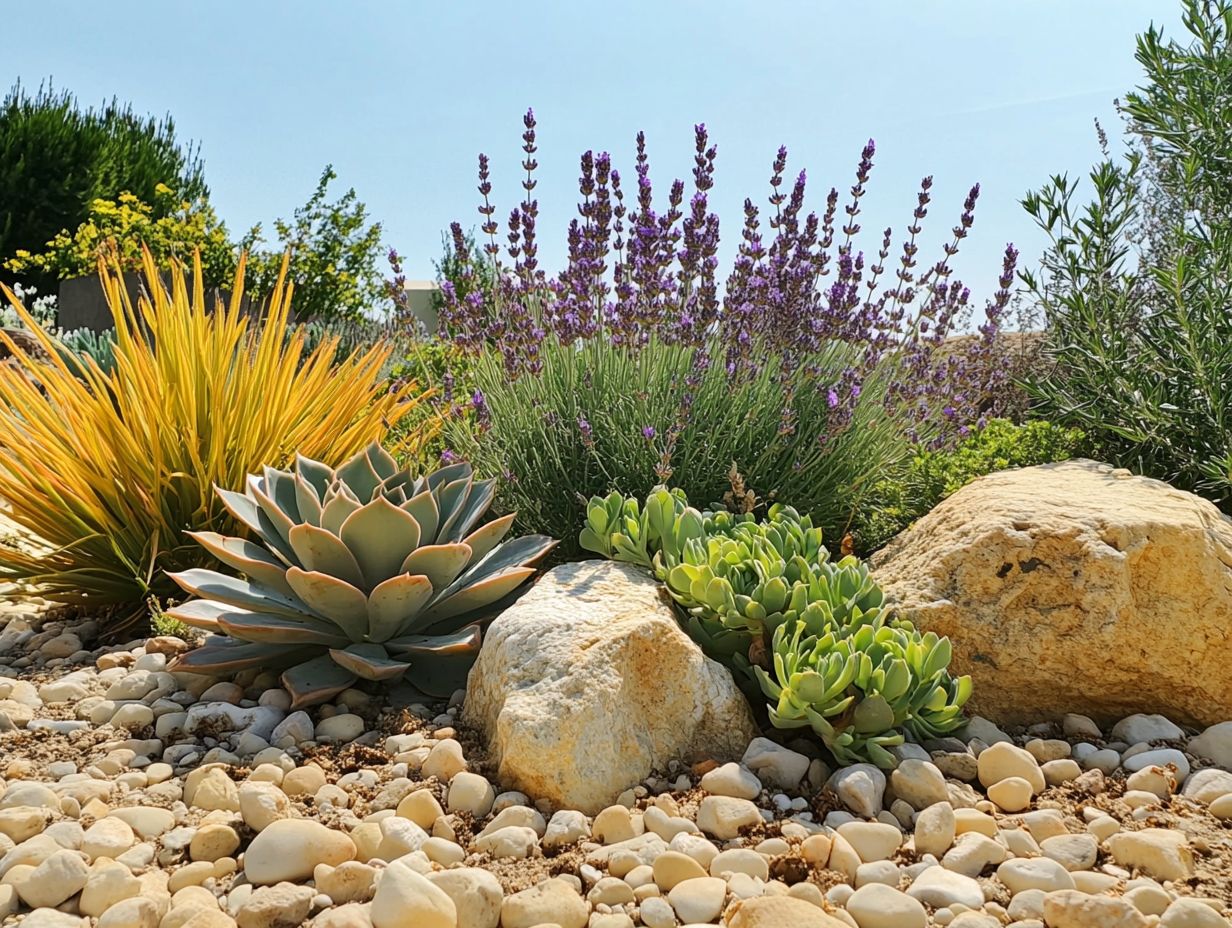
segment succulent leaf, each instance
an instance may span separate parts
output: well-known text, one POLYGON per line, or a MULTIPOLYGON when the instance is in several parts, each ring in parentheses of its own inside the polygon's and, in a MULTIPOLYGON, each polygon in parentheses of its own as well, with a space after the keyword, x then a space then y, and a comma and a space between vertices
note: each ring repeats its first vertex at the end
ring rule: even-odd
POLYGON ((295 472, 312 486, 319 501, 323 499, 330 484, 337 478, 333 469, 324 464, 301 455, 297 454, 295 460, 295 472))
POLYGON ((363 641, 367 633, 367 598, 361 590, 343 580, 321 572, 290 568, 287 573, 288 582, 299 597, 316 613, 326 618, 343 630, 351 641, 363 641))
POLYGON ((401 677, 411 664, 391 659, 385 649, 378 644, 354 644, 344 649, 332 648, 329 655, 339 666, 360 678, 373 681, 382 681, 401 677))
POLYGON ((508 532, 515 518, 515 513, 495 519, 476 529, 463 539, 462 542, 472 548, 471 564, 476 563, 482 559, 498 545, 508 532))
POLYGON ((513 591, 537 571, 535 567, 508 567, 497 573, 486 574, 480 579, 468 580, 464 586, 444 596, 425 611, 422 618, 427 622, 434 623, 473 611, 496 602, 513 591))
POLYGON ((365 451, 360 451, 337 469, 337 476, 356 496, 362 504, 370 501, 381 480, 365 451))
POLYGON ((308 525, 319 526, 322 509, 321 498, 314 486, 301 476, 297 474, 295 478, 295 487, 297 506, 302 520, 308 525))
POLYGON ((472 559, 473 553, 469 545, 462 543, 454 544, 424 545, 411 552, 400 566, 400 573, 420 574, 427 577, 435 590, 444 590, 458 577, 472 559))
POLYGON ((350 515, 362 508, 362 504, 355 499, 349 494, 336 494, 329 498, 327 493, 327 500, 324 504, 320 518, 320 527, 325 530, 335 535, 339 534, 343 524, 350 515))
POLYGON ((292 696, 291 710, 295 710, 317 703, 326 701, 354 684, 357 679, 357 675, 338 664, 328 652, 312 659, 299 663, 283 672, 281 676, 281 684, 292 696))
POLYGON ((208 674, 216 676, 253 668, 276 668, 301 660, 315 652, 315 648, 277 644, 243 642, 224 636, 209 636, 202 646, 188 652, 177 659, 177 669, 208 674))
POLYGON ((406 502, 401 504, 400 508, 415 519, 421 530, 420 544, 427 544, 436 540, 440 521, 440 513, 435 496, 431 491, 426 490, 410 497, 406 502))
POLYGON ((242 608, 294 616, 304 613, 315 614, 311 608, 295 593, 287 594, 255 582, 234 577, 203 568, 194 568, 190 570, 168 575, 185 591, 205 599, 213 600, 242 608))
POLYGON ((381 583, 369 595, 367 600, 368 636, 373 642, 383 642, 398 635, 406 633, 407 626, 419 621, 422 611, 434 594, 433 585, 428 577, 422 575, 400 574, 381 583))
POLYGON ((289 616, 266 613, 258 613, 230 610, 217 616, 217 627, 231 637, 243 641, 277 644, 284 643, 334 646, 345 644, 348 639, 335 628, 331 634, 327 625, 315 622, 311 624, 289 616))
POLYGON ((340 530, 341 540, 354 555, 363 575, 364 586, 370 590, 398 573, 406 556, 405 552, 413 550, 420 544, 421 530, 414 518, 382 497, 378 497, 347 518, 340 530))
POLYGON ((307 524, 302 524, 294 527, 289 534, 289 542, 304 570, 325 573, 358 587, 363 585, 364 580, 358 561, 348 546, 334 534, 324 529, 307 524))
POLYGON ((288 594, 292 592, 285 579, 286 566, 264 548, 248 540, 226 536, 213 532, 188 532, 187 535, 195 540, 225 565, 243 573, 255 581, 288 594))

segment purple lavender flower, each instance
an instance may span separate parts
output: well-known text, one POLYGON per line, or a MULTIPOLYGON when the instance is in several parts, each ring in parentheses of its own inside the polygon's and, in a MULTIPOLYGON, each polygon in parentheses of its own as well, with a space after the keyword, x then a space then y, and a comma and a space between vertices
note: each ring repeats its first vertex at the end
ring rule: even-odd
MULTIPOLYGON (((691 423, 694 400, 707 376, 725 377, 732 387, 771 374, 782 392, 778 433, 794 435, 803 424, 823 429, 815 438, 823 445, 851 423, 857 403, 882 402, 887 414, 902 416, 922 442, 944 441, 986 414, 1004 371, 997 363, 998 337, 1012 286, 1017 251, 1008 247, 996 294, 987 302, 969 351, 941 353, 939 347, 969 324, 974 310, 969 289, 953 278, 951 260, 972 227, 979 186, 972 186, 939 260, 921 264, 919 239, 931 205, 932 177, 924 177, 894 258, 895 227, 885 227, 865 251, 859 247, 863 203, 877 146, 871 139, 860 153, 849 198, 840 208, 838 189, 830 188, 820 211, 808 211, 806 171, 788 172, 788 149, 780 146, 771 163, 767 210, 746 199, 739 244, 722 289, 718 279, 719 218, 710 207, 718 152, 702 123, 695 126, 691 190, 679 179, 658 188, 652 183, 646 136, 638 132, 634 168, 636 192, 627 199, 609 154, 587 150, 579 159, 577 215, 568 224, 566 267, 551 277, 538 264, 537 127, 533 109, 523 116, 521 201, 508 213, 504 267, 500 260, 488 157, 479 156, 480 215, 495 284, 490 298, 469 285, 479 277, 467 255, 459 290, 442 288, 442 328, 467 352, 496 349, 510 377, 536 376, 544 368, 544 344, 606 344, 619 351, 642 351, 651 341, 678 347, 694 358, 675 416, 665 433, 659 470, 669 471, 677 441, 691 423), (818 398, 829 412, 823 424, 801 422, 795 403, 818 398), (873 373, 887 373, 888 389, 865 390, 873 373)), ((594 440, 590 424, 578 415, 578 430, 589 448, 594 440)), ((471 400, 477 417, 490 415, 485 402, 471 400)), ((651 442, 658 434, 648 425, 642 435, 651 442)), ((455 244, 463 236, 455 223, 455 244)))

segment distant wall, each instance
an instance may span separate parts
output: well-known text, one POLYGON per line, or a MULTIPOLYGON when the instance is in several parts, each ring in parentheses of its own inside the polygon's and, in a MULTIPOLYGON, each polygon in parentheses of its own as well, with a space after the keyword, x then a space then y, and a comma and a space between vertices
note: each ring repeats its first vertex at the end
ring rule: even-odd
MULTIPOLYGON (((99 332, 114 328, 114 320, 98 276, 88 276, 60 281, 57 302, 57 325, 66 332, 84 328, 99 332)), ((128 296, 135 309, 139 297, 145 290, 144 276, 136 273, 125 273, 124 281, 128 296)), ((211 287, 206 294, 206 306, 213 307, 219 297, 225 302, 230 300, 230 292, 211 287)), ((252 303, 247 296, 243 300, 243 311, 248 312, 252 303)), ((169 274, 163 274, 163 280, 167 287, 171 286, 169 274)), ((191 298, 193 283, 189 278, 187 282, 191 298)))

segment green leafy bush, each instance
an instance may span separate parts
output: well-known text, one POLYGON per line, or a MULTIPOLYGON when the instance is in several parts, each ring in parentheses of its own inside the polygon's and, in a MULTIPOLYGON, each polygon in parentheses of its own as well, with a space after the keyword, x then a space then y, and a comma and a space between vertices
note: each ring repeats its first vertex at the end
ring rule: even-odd
POLYGON ((869 495, 869 502, 857 511, 851 527, 856 549, 871 553, 932 509, 943 499, 980 476, 1002 470, 1065 461, 1081 455, 1085 448, 1083 431, 1036 420, 1019 425, 1004 419, 995 419, 950 450, 928 451, 917 453, 904 473, 878 482, 869 495))
POLYGON ((536 573, 533 565, 556 544, 545 536, 525 536, 502 542, 514 519, 511 515, 481 524, 494 497, 496 480, 474 480, 469 464, 457 463, 416 478, 375 442, 335 469, 299 455, 292 471, 266 467, 261 476, 250 475, 246 493, 216 490, 225 508, 259 543, 209 532, 189 533, 211 554, 244 578, 198 568, 170 575, 185 590, 200 597, 168 611, 170 617, 216 634, 175 664, 180 669, 216 675, 253 667, 285 669, 281 681, 293 698, 293 709, 326 700, 360 680, 392 680, 413 669, 416 686, 441 697, 465 685, 465 674, 479 647, 481 613, 536 573))
POLYGON ((1092 443, 1095 455, 1206 496, 1227 510, 1232 508, 1232 293, 1232 96, 1231 3, 1226 0, 1184 0, 1185 38, 1169 41, 1154 27, 1138 37, 1137 58, 1146 73, 1140 88, 1127 96, 1123 109, 1131 148, 1122 160, 1107 156, 1089 172, 1093 199, 1083 203, 1077 183, 1059 175, 1024 199, 1024 205, 1052 240, 1037 271, 1022 275, 1045 314, 1051 370, 1027 382, 1039 414, 1051 421, 1083 429, 1092 443))
POLYGON ((852 556, 831 563, 819 529, 793 509, 776 503, 762 522, 750 514, 695 510, 682 492, 659 487, 642 504, 616 493, 590 499, 580 541, 582 548, 651 569, 686 614, 685 627, 707 655, 727 665, 750 699, 769 699, 768 718, 777 728, 810 728, 840 763, 868 761, 890 768, 896 761, 887 748, 903 743, 907 732, 919 741, 951 732, 964 722, 960 711, 972 692, 969 677, 952 678, 947 671, 952 651, 948 639, 918 632, 911 623, 892 617, 866 566, 852 556))
POLYGON ((294 285, 293 304, 297 319, 345 320, 362 321, 375 315, 387 292, 378 268, 381 256, 381 224, 369 222, 367 209, 352 187, 334 202, 326 201, 330 183, 338 177, 331 166, 327 164, 309 201, 295 211, 293 220, 277 219, 274 224, 278 245, 264 252, 259 246, 263 240, 260 226, 250 231, 240 244, 251 253, 246 280, 248 288, 258 293, 268 292, 278 278, 283 254, 289 250, 291 258, 289 276, 294 285))
MULTIPOLYGON (((143 203, 155 204, 157 185, 166 184, 177 190, 183 199, 194 202, 208 195, 198 150, 177 140, 173 119, 140 116, 114 99, 98 108, 81 109, 73 95, 44 85, 32 96, 18 82, 0 105, 0 262, 15 257, 20 250, 39 253, 60 231, 75 229, 87 220, 91 204, 97 199, 115 200, 126 190, 143 203)), ((54 292, 54 280, 33 268, 22 280, 46 292, 54 292)))

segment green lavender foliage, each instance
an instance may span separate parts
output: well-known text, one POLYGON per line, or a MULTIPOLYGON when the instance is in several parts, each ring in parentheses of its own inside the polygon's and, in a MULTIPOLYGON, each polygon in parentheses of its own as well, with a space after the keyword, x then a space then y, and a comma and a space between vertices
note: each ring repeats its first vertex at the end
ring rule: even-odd
MULTIPOLYGON (((816 388, 802 368, 791 382, 790 410, 784 411, 784 386, 772 364, 737 382, 728 377, 721 364, 712 365, 692 384, 697 348, 653 339, 637 351, 625 351, 600 339, 567 346, 551 339, 541 345, 543 367, 539 375, 511 378, 497 352, 478 354, 467 372, 469 387, 484 399, 479 417, 446 419, 445 437, 451 451, 486 472, 509 474, 501 490, 500 507, 517 512, 525 528, 561 538, 564 557, 577 557, 576 527, 584 516, 585 500, 613 489, 638 498, 669 479, 692 499, 716 500, 730 487, 726 476, 734 461, 749 487, 764 499, 789 501, 837 539, 877 478, 905 467, 916 447, 905 436, 902 420, 886 414, 883 400, 890 369, 869 374, 848 426, 819 442, 816 435, 833 417, 825 392, 816 388), (683 406, 689 408, 688 423, 677 427, 683 406)), ((809 360, 825 370, 841 370, 857 362, 859 347, 832 341, 809 360)))

